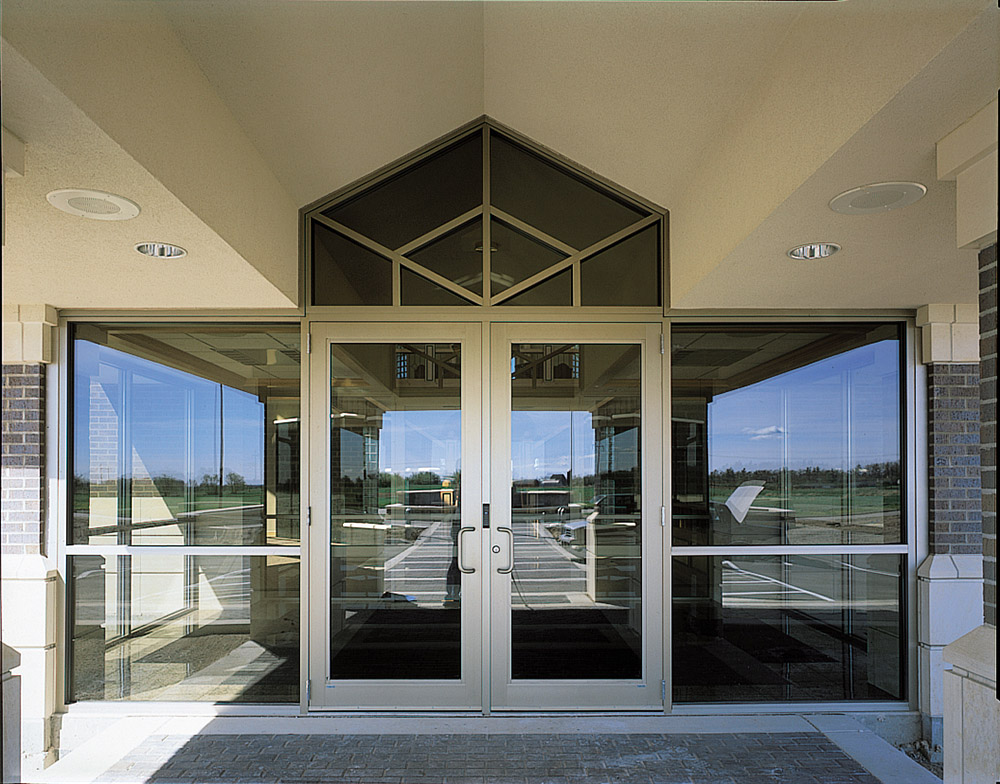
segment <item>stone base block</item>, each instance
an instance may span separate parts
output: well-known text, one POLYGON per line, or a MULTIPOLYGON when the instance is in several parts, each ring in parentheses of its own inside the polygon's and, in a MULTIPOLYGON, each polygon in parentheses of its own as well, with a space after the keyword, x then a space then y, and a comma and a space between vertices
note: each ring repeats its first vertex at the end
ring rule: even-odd
POLYGON ((1000 703, 997 699, 996 682, 996 629, 984 625, 975 629, 945 648, 944 660, 952 664, 953 669, 944 673, 945 729, 944 771, 946 784, 994 784, 1000 780, 1000 703))
POLYGON ((978 626, 982 619, 982 589, 983 559, 981 555, 932 554, 918 568, 917 598, 918 604, 918 661, 919 707, 922 714, 923 739, 928 742, 932 761, 940 762, 944 743, 943 720, 944 710, 943 677, 947 666, 943 658, 945 646, 978 626))

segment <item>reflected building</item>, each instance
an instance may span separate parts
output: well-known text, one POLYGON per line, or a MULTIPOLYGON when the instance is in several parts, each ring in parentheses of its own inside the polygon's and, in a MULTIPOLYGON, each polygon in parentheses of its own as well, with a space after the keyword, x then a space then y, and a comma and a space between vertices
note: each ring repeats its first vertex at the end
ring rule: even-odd
POLYGON ((162 327, 87 324, 74 332, 74 456, 70 545, 80 550, 69 557, 68 593, 74 616, 68 699, 288 702, 296 700, 299 665, 299 476, 299 331, 285 327, 222 329, 208 326, 162 327))

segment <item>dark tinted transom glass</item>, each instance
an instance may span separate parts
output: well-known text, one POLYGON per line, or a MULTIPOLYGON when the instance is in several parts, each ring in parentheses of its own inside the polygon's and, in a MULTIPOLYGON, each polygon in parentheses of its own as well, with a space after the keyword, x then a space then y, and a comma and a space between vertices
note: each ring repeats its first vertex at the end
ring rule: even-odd
POLYGON ((404 163, 374 181, 350 190, 306 213, 306 234, 312 306, 385 305, 661 306, 663 299, 663 239, 666 214, 620 193, 485 122, 404 163))

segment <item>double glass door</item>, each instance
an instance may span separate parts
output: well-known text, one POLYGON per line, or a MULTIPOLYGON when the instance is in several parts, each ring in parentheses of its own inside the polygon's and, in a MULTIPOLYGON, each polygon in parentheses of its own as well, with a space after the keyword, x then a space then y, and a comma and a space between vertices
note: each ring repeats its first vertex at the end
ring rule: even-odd
POLYGON ((610 324, 385 323, 312 325, 310 377, 309 708, 495 710, 660 708, 663 675, 662 486, 659 325, 610 324))

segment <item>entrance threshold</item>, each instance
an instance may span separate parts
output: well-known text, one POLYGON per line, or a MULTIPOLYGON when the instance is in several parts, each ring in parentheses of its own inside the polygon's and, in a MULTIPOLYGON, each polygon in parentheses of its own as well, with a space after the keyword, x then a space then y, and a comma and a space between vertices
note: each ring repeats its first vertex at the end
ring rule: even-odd
POLYGON ((732 716, 536 715, 510 716, 227 716, 123 718, 87 741, 46 770, 23 779, 36 784, 173 781, 175 775, 213 784, 232 781, 236 772, 253 781, 270 771, 282 780, 320 782, 370 780, 428 782, 457 777, 487 784, 510 781, 510 767, 518 767, 518 781, 530 781, 542 770, 557 769, 579 782, 606 781, 608 771, 629 769, 631 777, 645 771, 642 781, 663 780, 660 774, 687 766, 727 778, 762 772, 761 765, 780 766, 791 776, 817 773, 807 750, 818 753, 841 774, 850 767, 853 781, 888 784, 932 784, 939 780, 849 715, 835 714, 732 716), (387 776, 390 768, 403 768, 408 778, 387 776), (768 752, 764 762, 753 758, 753 750, 768 752), (434 768, 417 777, 411 771, 434 768), (361 778, 343 778, 352 771, 361 778))

